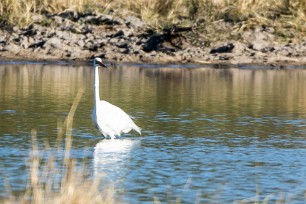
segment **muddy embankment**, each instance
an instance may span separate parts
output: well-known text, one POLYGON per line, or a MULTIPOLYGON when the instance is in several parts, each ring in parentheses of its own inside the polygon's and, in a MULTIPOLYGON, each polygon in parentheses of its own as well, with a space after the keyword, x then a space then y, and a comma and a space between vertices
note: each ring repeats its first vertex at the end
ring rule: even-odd
MULTIPOLYGON (((200 43, 193 44, 195 37, 199 43, 203 35, 198 33, 197 27, 174 27, 158 32, 146 25, 147 24, 135 16, 128 16, 121 18, 108 15, 89 13, 79 13, 67 11, 62 13, 45 16, 38 15, 34 17, 34 23, 32 25, 22 28, 15 27, 10 29, 4 29, 0 30, 0 57, 4 58, 34 60, 83 60, 98 56, 109 61, 118 62, 176 63, 185 63, 189 62, 202 63, 220 63, 241 64, 248 63, 271 64, 306 64, 306 39, 292 40, 283 43, 274 41, 273 29, 258 27, 243 32, 240 40, 229 39, 212 43, 208 46, 200 43)), ((221 31, 220 35, 227 30, 221 31)))

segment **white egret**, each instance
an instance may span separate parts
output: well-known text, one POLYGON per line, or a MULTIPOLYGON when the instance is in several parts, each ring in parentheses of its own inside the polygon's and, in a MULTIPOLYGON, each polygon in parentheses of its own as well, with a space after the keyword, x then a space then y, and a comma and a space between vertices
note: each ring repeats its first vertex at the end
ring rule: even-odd
POLYGON ((102 133, 104 137, 113 139, 122 134, 120 133, 127 133, 133 129, 134 130, 141 134, 141 130, 123 110, 116 106, 104 100, 100 100, 99 91, 99 76, 98 69, 99 65, 102 67, 106 67, 100 58, 94 58, 93 64, 94 68, 94 106, 92 116, 93 125, 102 133))

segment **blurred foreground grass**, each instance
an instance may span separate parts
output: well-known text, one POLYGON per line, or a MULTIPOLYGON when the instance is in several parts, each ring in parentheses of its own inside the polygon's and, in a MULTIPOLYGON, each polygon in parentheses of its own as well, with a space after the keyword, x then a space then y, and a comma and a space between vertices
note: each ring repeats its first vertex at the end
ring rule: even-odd
POLYGON ((72 143, 71 132, 73 121, 73 117, 84 90, 80 90, 77 95, 67 117, 63 124, 59 124, 57 142, 54 148, 59 148, 62 139, 65 139, 64 159, 58 158, 53 154, 49 154, 48 158, 43 160, 41 157, 43 151, 47 151, 51 148, 46 141, 45 148, 40 151, 38 147, 37 139, 35 130, 32 131, 32 148, 28 165, 29 175, 27 187, 24 193, 15 196, 11 191, 9 198, 0 201, 0 203, 8 204, 17 203, 21 203, 25 204, 29 203, 38 204, 51 204, 94 203, 101 204, 105 203, 109 204, 116 203, 115 198, 115 191, 112 186, 105 187, 103 191, 100 190, 101 179, 96 178, 93 180, 87 177, 86 176, 86 168, 81 168, 77 167, 75 159, 70 158, 70 152, 72 143), (55 161, 61 161, 58 163, 55 161))
POLYGON ((2 25, 7 25, 12 26, 16 25, 23 26, 31 24, 34 16, 38 14, 55 13, 61 12, 67 10, 71 10, 79 12, 98 12, 124 16, 129 14, 137 16, 143 20, 149 25, 157 29, 166 27, 170 25, 203 25, 203 27, 211 27, 216 22, 220 20, 237 25, 234 29, 245 29, 255 25, 268 26, 273 26, 276 28, 284 28, 279 32, 284 32, 288 28, 293 28, 297 31, 305 32, 306 6, 306 0, 208 0, 127 0, 123 1, 119 0, 23 0, 0 0, 0 21, 2 25))

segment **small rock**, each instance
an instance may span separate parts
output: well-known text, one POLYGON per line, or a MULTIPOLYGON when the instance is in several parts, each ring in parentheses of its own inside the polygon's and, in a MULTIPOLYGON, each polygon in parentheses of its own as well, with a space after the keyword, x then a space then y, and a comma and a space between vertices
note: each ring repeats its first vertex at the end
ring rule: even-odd
POLYGON ((66 31, 61 31, 57 30, 55 33, 56 36, 62 39, 69 40, 67 39, 72 39, 70 37, 70 33, 66 31))
POLYGON ((210 52, 211 54, 218 53, 228 53, 232 51, 235 46, 231 43, 228 44, 224 46, 221 46, 217 48, 212 49, 210 52))
POLYGON ((120 42, 121 41, 117 38, 110 38, 108 42, 113 45, 114 44, 116 44, 120 42))
POLYGON ((127 48, 128 46, 129 45, 125 42, 118 42, 120 43, 116 43, 116 46, 119 48, 127 48))
POLYGON ((13 39, 13 41, 19 45, 23 38, 22 36, 18 36, 18 37, 13 39))
POLYGON ((20 47, 17 45, 13 43, 9 43, 8 45, 4 46, 3 50, 6 51, 10 51, 16 53, 18 53, 20 51, 20 47))
POLYGON ((90 49, 93 45, 93 41, 87 41, 86 39, 85 44, 83 47, 87 49, 90 49))
POLYGON ((143 47, 143 50, 146 52, 150 52, 154 50, 157 50, 160 46, 161 48, 161 45, 164 41, 164 36, 160 34, 156 34, 156 35, 151 36, 147 41, 143 47))
POLYGON ((45 16, 40 14, 35 14, 31 16, 31 20, 34 22, 41 22, 43 18, 44 20, 45 18, 45 16))
POLYGON ((54 16, 53 18, 54 22, 60 25, 64 22, 64 19, 60 16, 54 16))
POLYGON ((63 17, 61 18, 68 19, 73 21, 77 21, 79 18, 79 16, 77 12, 75 11, 67 10, 63 12, 58 14, 58 16, 63 17))
POLYGON ((37 30, 35 29, 29 29, 23 32, 24 37, 25 36, 33 36, 37 34, 37 30))
POLYGON ((43 47, 46 41, 42 40, 42 41, 35 42, 29 45, 28 48, 39 48, 43 47))
POLYGON ((82 49, 85 45, 85 44, 83 40, 79 40, 77 43, 77 45, 79 45, 82 49))
POLYGON ((140 40, 137 40, 135 44, 138 45, 138 46, 143 44, 147 42, 143 39, 140 40))
POLYGON ((220 57, 219 55, 219 60, 224 60, 222 61, 229 60, 233 57, 231 56, 225 55, 221 55, 220 57))
POLYGON ((6 36, 4 34, 0 33, 0 43, 5 43, 6 41, 6 36))
POLYGON ((108 41, 104 38, 100 38, 102 39, 97 39, 96 42, 97 45, 98 43, 101 47, 104 46, 107 42, 108 41))
POLYGON ((260 50, 262 52, 266 53, 275 51, 275 48, 270 46, 266 47, 265 47, 260 50))
POLYGON ((13 32, 18 33, 19 32, 19 28, 16 26, 13 27, 13 32))
POLYGON ((110 36, 114 38, 124 36, 124 32, 121 30, 116 33, 110 36))
POLYGON ((133 16, 128 16, 125 18, 125 22, 126 26, 131 27, 138 28, 142 28, 146 25, 140 18, 133 16))
POLYGON ((85 23, 97 25, 121 25, 122 23, 117 20, 114 20, 112 16, 106 15, 102 15, 98 16, 87 16, 84 21, 85 21, 85 23))
POLYGON ((120 51, 119 52, 123 54, 129 54, 129 49, 127 48, 122 48, 118 50, 120 51))
POLYGON ((86 36, 86 41, 94 41, 95 38, 93 34, 91 33, 87 33, 86 36))
POLYGON ((41 32, 41 33, 45 32, 46 29, 47 28, 37 24, 32 24, 25 30, 32 30, 33 32, 32 36, 33 35, 35 35, 38 33, 36 32, 41 32))
POLYGON ((24 48, 25 49, 27 49, 29 47, 30 43, 29 42, 29 38, 25 36, 22 40, 20 44, 20 46, 24 48))
POLYGON ((64 45, 60 42, 62 41, 57 37, 53 37, 49 39, 48 39, 46 43, 45 42, 44 47, 49 45, 53 47, 54 48, 60 48, 64 45))
POLYGON ((98 51, 98 47, 99 49, 98 45, 94 44, 92 44, 89 48, 88 46, 88 50, 95 52, 98 51))

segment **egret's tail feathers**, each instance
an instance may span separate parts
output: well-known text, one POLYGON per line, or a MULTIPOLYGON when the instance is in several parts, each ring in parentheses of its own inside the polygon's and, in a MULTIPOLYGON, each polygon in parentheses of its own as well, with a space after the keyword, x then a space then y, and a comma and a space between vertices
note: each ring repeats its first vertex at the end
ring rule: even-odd
POLYGON ((131 128, 127 128, 122 131, 123 133, 127 133, 131 131, 132 129, 139 133, 141 136, 141 128, 135 125, 136 126, 134 126, 131 128))
POLYGON ((139 133, 141 136, 141 128, 137 126, 136 125, 133 129, 139 133))
POLYGON ((125 129, 124 128, 123 133, 127 133, 131 131, 133 129, 131 128, 126 128, 128 129, 125 129))

